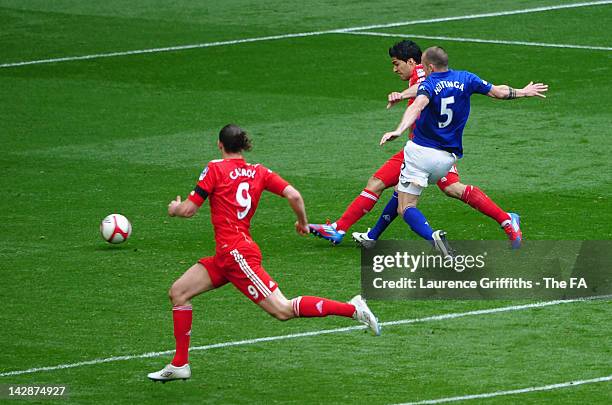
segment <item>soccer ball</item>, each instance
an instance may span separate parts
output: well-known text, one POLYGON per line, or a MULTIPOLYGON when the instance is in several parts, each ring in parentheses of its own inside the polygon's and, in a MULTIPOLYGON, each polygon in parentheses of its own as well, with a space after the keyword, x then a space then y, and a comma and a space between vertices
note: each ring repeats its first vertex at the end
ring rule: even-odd
POLYGON ((131 224, 125 216, 118 214, 111 214, 104 218, 100 225, 100 232, 103 239, 112 244, 118 244, 123 242, 130 237, 132 230, 131 224))

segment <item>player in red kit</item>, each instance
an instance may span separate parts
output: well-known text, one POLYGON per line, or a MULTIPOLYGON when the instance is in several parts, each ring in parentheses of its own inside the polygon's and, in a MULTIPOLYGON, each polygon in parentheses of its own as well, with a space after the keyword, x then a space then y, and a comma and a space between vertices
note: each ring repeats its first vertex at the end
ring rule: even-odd
MULTIPOLYGON (((319 224, 310 224, 310 230, 314 235, 329 240, 333 245, 340 244, 349 228, 372 209, 384 190, 397 185, 404 158, 404 153, 402 149, 381 166, 368 181, 366 187, 347 208, 340 218, 333 223, 319 224)), ((512 247, 517 248, 521 245, 522 235, 519 225, 518 215, 504 211, 483 192, 477 186, 461 184, 456 165, 446 175, 437 182, 438 187, 448 196, 462 201, 498 222, 510 240, 512 247)), ((418 84, 425 80, 425 72, 421 63, 421 51, 417 44, 407 39, 396 44, 388 50, 392 61, 394 73, 398 74, 402 80, 409 81, 409 88, 400 93, 396 91, 388 95, 388 109, 397 103, 407 99, 409 105, 413 102, 418 84)), ((352 237, 361 246, 367 248, 372 247, 380 236, 397 215, 397 192, 394 193, 374 227, 365 232, 353 232, 352 237)), ((412 140, 412 131, 409 136, 412 140)), ((444 237, 443 233, 437 236, 444 237)))
POLYGON ((153 381, 166 381, 191 378, 191 371, 188 361, 188 354, 192 320, 191 299, 200 294, 230 283, 269 314, 280 320, 286 320, 298 317, 322 317, 334 315, 352 318, 367 325, 376 335, 380 334, 378 321, 360 296, 356 296, 347 303, 311 296, 301 296, 288 300, 279 289, 277 284, 261 265, 262 256, 258 246, 250 237, 250 222, 258 205, 261 194, 265 190, 286 198, 297 217, 295 227, 298 234, 305 235, 309 233, 308 223, 303 200, 299 192, 280 176, 262 165, 246 163, 241 152, 250 149, 250 140, 245 132, 237 125, 227 125, 220 131, 218 145, 223 158, 211 161, 203 171, 195 188, 184 202, 179 196, 168 204, 169 216, 192 217, 207 198, 210 202, 211 220, 214 229, 216 248, 215 255, 201 259, 187 270, 170 288, 169 294, 173 307, 174 334, 176 341, 176 352, 172 362, 159 371, 147 375, 153 381))

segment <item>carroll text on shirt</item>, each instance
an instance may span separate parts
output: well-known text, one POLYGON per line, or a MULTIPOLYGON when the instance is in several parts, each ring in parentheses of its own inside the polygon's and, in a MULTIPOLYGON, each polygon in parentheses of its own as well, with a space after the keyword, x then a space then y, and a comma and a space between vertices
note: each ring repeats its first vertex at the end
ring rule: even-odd
POLYGON ((256 171, 252 169, 238 168, 237 168, 232 171, 231 171, 229 175, 231 179, 235 180, 239 177, 245 177, 254 178, 256 173, 256 171))

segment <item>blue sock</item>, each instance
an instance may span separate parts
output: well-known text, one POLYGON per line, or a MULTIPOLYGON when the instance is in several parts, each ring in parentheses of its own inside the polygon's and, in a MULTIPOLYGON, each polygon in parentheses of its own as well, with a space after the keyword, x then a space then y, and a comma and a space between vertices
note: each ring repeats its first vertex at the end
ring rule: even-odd
POLYGON ((432 235, 434 231, 429 225, 424 215, 415 207, 410 207, 405 210, 403 217, 406 223, 410 226, 413 231, 423 238, 427 240, 433 240, 432 235))
POLYGON ((374 227, 368 232, 368 236, 370 239, 377 240, 390 224, 397 216, 398 202, 398 195, 395 191, 385 207, 382 213, 374 227))

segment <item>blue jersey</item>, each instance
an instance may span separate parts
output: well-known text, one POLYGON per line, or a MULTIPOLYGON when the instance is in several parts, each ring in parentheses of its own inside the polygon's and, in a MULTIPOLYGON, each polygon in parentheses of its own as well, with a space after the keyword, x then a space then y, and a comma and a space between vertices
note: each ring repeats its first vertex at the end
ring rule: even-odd
POLYGON ((412 142, 422 146, 448 151, 455 154, 459 157, 463 156, 462 139, 462 134, 470 113, 470 98, 473 93, 487 94, 490 90, 492 85, 470 72, 449 70, 445 72, 435 72, 429 75, 425 81, 418 88, 417 95, 426 95, 429 99, 429 103, 417 119, 412 142))

